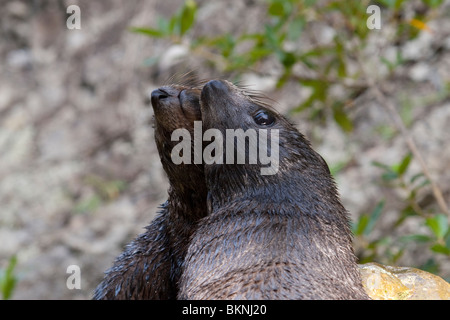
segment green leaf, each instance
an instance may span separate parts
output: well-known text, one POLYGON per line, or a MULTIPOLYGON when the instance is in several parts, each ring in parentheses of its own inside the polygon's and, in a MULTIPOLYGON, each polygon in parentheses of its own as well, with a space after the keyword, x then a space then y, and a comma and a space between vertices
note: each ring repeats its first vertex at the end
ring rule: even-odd
POLYGON ((415 174, 412 178, 411 176, 410 182, 413 183, 414 183, 414 180, 415 182, 418 178, 426 176, 422 173, 417 173, 419 174, 415 174))
POLYGON ((299 61, 300 61, 307 67, 312 70, 317 70, 318 66, 318 65, 311 60, 308 56, 303 56, 305 55, 298 57, 299 61))
POLYGON ((389 171, 392 169, 387 165, 377 161, 373 161, 372 164, 372 165, 383 169, 387 171, 389 171))
POLYGON ((223 57, 228 58, 233 52, 236 44, 236 40, 231 34, 227 33, 215 39, 214 40, 214 45, 218 47, 220 50, 223 57))
POLYGON ((158 30, 159 30, 166 35, 168 35, 170 34, 169 27, 169 20, 162 17, 158 17, 157 20, 158 30))
POLYGON ((279 16, 279 17, 284 15, 284 7, 282 2, 277 1, 271 3, 268 9, 268 13, 273 16, 279 16))
POLYGON ((361 215, 358 220, 356 224, 354 225, 353 226, 352 230, 353 234, 357 236, 362 235, 368 223, 369 219, 370 218, 366 215, 361 215))
POLYGON ((402 256, 404 252, 405 249, 403 248, 404 249, 400 249, 395 253, 393 253, 391 257, 391 261, 395 264, 402 256))
POLYGON ((404 174, 408 167, 411 161, 413 155, 411 154, 413 153, 408 153, 402 160, 400 164, 396 168, 396 170, 395 170, 398 175, 401 176, 404 174))
POLYGON ((401 6, 404 0, 380 0, 380 4, 381 3, 388 7, 392 9, 399 9, 401 6))
POLYGON ((413 234, 411 235, 406 235, 399 238, 399 241, 404 242, 413 242, 424 243, 428 242, 432 240, 429 236, 417 234, 413 234))
POLYGON ((442 214, 437 214, 436 216, 429 218, 426 219, 426 224, 437 238, 438 239, 443 239, 449 229, 448 219, 446 215, 442 214))
POLYGON ((292 67, 296 62, 296 56, 293 54, 294 53, 281 51, 279 55, 279 58, 282 63, 286 69, 288 69, 292 67))
POLYGON ((313 91, 306 101, 305 101, 293 110, 293 112, 299 112, 311 107, 316 100, 323 102, 325 102, 327 95, 328 89, 329 87, 327 83, 320 80, 314 79, 309 79, 307 80, 299 80, 300 84, 306 86, 311 87, 313 91))
POLYGON ((184 5, 181 12, 180 17, 180 36, 183 36, 192 26, 195 20, 196 10, 197 12, 197 6, 195 1, 191 0, 187 0, 184 5))
POLYGON ((365 214, 360 216, 357 222, 357 223, 352 226, 352 230, 353 234, 357 236, 361 235, 368 236, 373 230, 376 223, 381 215, 384 205, 385 201, 383 200, 382 202, 381 200, 370 214, 365 214))
POLYGON ((328 54, 334 55, 335 53, 335 47, 333 46, 318 46, 320 47, 315 47, 315 48, 305 53, 300 56, 301 58, 308 57, 321 57, 328 54))
POLYGON ((128 29, 132 32, 144 34, 153 37, 163 37, 165 34, 161 30, 143 27, 132 27, 128 29))
POLYGON ((364 231, 364 235, 368 235, 372 232, 376 222, 378 221, 379 217, 380 217, 384 207, 385 201, 383 200, 378 203, 371 213, 369 217, 368 222, 366 226, 364 231))
POLYGON ((387 182, 390 181, 394 180, 399 178, 399 176, 396 172, 390 171, 388 172, 387 172, 382 175, 382 179, 387 182))
POLYGON ((260 60, 263 58, 272 54, 272 50, 265 48, 253 48, 249 53, 249 57, 252 62, 255 62, 260 60))
POLYGON ((327 97, 327 94, 329 86, 328 83, 324 82, 320 80, 311 80, 310 83, 314 90, 314 95, 316 98, 317 99, 323 102, 325 102, 327 97))
POLYGON ((342 78, 347 76, 346 68, 345 57, 344 47, 342 42, 339 37, 336 36, 334 39, 334 43, 335 43, 337 58, 336 56, 337 68, 338 76, 342 78))
POLYGON ((178 16, 175 15, 170 18, 167 28, 168 34, 171 35, 175 34, 178 32, 179 34, 180 26, 180 20, 178 16))
POLYGON ((391 167, 385 164, 375 161, 373 161, 372 164, 373 165, 380 168, 384 169, 385 171, 382 175, 382 179, 387 182, 397 179, 399 176, 391 167))
POLYGON ((439 6, 443 3, 443 0, 423 0, 424 4, 425 2, 429 7, 434 8, 435 8, 439 6))
POLYGON ((338 76, 341 78, 343 78, 347 76, 346 67, 346 65, 343 59, 344 58, 339 57, 338 62, 338 69, 337 67, 338 76))
POLYGON ((407 205, 401 212, 401 214, 394 224, 395 227, 397 227, 403 223, 405 219, 411 216, 416 216, 417 214, 417 213, 414 208, 410 205, 407 205))
POLYGON ((3 299, 8 300, 11 296, 13 292, 15 286, 17 282, 17 278, 14 274, 14 269, 17 263, 17 259, 16 255, 15 255, 10 258, 9 264, 6 270, 0 276, 0 290, 2 294, 3 299))
POLYGON ((430 249, 434 252, 443 254, 448 255, 450 255, 450 248, 447 247, 441 244, 434 244, 430 249))
POLYGON ((343 108, 334 108, 333 113, 334 118, 337 124, 346 132, 351 132, 353 129, 353 125, 352 121, 348 118, 347 114, 341 109, 343 108))
POLYGON ((297 40, 301 34, 305 25, 306 25, 306 21, 304 16, 297 16, 293 21, 288 24, 288 28, 287 35, 288 40, 293 41, 297 40))
POLYGON ((264 45, 274 50, 278 50, 278 52, 281 45, 282 39, 277 33, 276 28, 270 25, 265 25, 264 32, 264 45))

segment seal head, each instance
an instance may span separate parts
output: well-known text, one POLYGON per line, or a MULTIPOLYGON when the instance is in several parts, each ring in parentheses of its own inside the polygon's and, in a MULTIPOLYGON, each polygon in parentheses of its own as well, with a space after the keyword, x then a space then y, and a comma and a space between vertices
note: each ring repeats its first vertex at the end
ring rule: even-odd
POLYGON ((206 187, 203 166, 190 164, 175 165, 171 159, 170 154, 175 142, 171 140, 171 133, 176 129, 184 128, 190 131, 194 130, 194 121, 201 120, 201 114, 199 102, 200 90, 192 86, 180 85, 167 85, 153 91, 151 95, 151 100, 154 111, 155 140, 161 161, 170 183, 168 200, 161 206, 161 210, 155 219, 146 227, 146 231, 129 243, 124 250, 116 259, 113 265, 106 273, 105 277, 95 290, 93 299, 175 299, 178 293, 178 283, 189 240, 196 226, 196 222, 207 214, 206 203, 206 187))
MULTIPOLYGON (((179 298, 194 299, 367 299, 361 280, 352 246, 352 239, 347 212, 340 202, 339 196, 327 165, 320 155, 315 152, 305 137, 287 120, 254 95, 224 80, 212 80, 204 86, 201 93, 201 105, 204 130, 215 128, 224 133, 229 129, 267 129, 269 138, 277 132, 279 153, 279 169, 275 174, 261 175, 261 162, 238 164, 218 163, 204 164, 210 214, 200 221, 188 249, 180 284, 179 298)), ((268 153, 274 151, 274 146, 267 146, 268 153)), ((224 141, 223 151, 225 156, 227 146, 224 141)), ((235 142, 233 151, 239 151, 235 142)))

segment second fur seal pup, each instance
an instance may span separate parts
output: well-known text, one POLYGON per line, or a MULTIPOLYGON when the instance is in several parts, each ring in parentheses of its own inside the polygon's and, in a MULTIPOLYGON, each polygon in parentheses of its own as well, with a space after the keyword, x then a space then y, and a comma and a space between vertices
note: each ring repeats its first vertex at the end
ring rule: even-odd
MULTIPOLYGON (((270 135, 278 129, 279 139, 279 171, 271 175, 261 175, 261 164, 205 164, 205 173, 208 196, 209 215, 202 219, 192 237, 184 264, 178 297, 182 299, 369 299, 363 288, 352 246, 352 239, 347 212, 341 203, 336 187, 325 161, 312 148, 304 136, 282 116, 263 104, 243 90, 226 81, 212 80, 203 87, 201 94, 203 130, 214 128, 220 130, 225 137, 226 129, 267 129, 270 135)), ((224 142, 223 154, 225 160, 226 146, 224 142)))
POLYGON ((155 115, 155 139, 162 165, 170 181, 169 197, 158 216, 146 227, 146 231, 130 243, 115 261, 113 266, 107 271, 104 279, 95 290, 93 299, 176 299, 178 291, 178 283, 181 273, 181 268, 187 248, 188 241, 195 228, 196 222, 207 214, 206 203, 206 188, 203 165, 191 164, 185 164, 175 165, 171 159, 171 151, 177 142, 171 140, 171 134, 176 129, 188 129, 191 133, 194 129, 194 121, 201 120, 200 107, 199 103, 200 89, 183 85, 168 85, 153 91, 151 95, 151 100, 155 115))

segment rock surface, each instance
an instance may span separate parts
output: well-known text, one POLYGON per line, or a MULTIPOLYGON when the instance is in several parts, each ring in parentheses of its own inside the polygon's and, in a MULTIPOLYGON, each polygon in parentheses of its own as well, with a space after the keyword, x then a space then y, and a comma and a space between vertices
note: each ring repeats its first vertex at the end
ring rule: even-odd
POLYGON ((405 267, 399 267, 387 266, 376 263, 368 263, 359 266, 364 286, 368 295, 375 300, 450 300, 450 284, 441 278, 433 274, 415 268, 405 267))

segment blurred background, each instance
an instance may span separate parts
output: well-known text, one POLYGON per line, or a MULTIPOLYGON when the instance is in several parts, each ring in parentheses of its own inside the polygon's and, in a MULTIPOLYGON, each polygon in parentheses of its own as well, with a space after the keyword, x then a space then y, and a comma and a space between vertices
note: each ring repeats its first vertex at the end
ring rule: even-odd
POLYGON ((201 79, 224 78, 246 84, 276 101, 276 108, 294 122, 328 163, 338 185, 344 204, 351 214, 355 248, 361 263, 372 261, 392 265, 418 267, 450 280, 450 234, 448 206, 450 202, 450 1, 431 0, 335 1, 260 0, 232 1, 180 0, 148 1, 138 0, 78 1, 48 0, 10 1, 0 0, 0 31, 0 299, 90 299, 93 290, 124 246, 145 229, 167 197, 168 184, 160 163, 153 137, 152 111, 147 98, 150 91, 165 83, 170 76, 190 70, 201 79), (66 285, 68 265, 78 265, 81 271, 81 289, 69 290, 66 285), (67 8, 71 5, 78 5, 80 29, 70 29, 76 17, 67 8), (422 157, 427 168, 421 166, 417 155, 422 157), (367 10, 370 5, 376 5, 375 11, 367 10), (408 141, 418 147, 415 152, 408 141))

